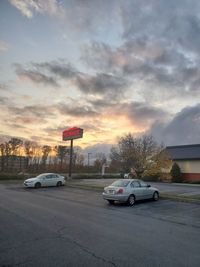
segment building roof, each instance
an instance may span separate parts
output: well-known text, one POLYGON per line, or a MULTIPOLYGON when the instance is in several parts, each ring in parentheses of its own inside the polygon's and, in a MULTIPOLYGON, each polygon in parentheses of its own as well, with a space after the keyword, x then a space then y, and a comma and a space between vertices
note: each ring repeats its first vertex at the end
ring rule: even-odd
POLYGON ((200 160, 200 144, 195 144, 191 145, 187 145, 175 146, 170 146, 166 147, 166 149, 169 153, 172 160, 200 160))

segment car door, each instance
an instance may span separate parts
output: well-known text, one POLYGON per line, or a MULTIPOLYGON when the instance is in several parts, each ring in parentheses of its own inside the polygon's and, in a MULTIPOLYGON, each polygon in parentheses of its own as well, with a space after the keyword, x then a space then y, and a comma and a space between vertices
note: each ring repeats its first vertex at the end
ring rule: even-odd
POLYGON ((152 198, 151 197, 151 191, 148 186, 144 181, 140 180, 139 182, 142 190, 143 198, 144 199, 152 198))
POLYGON ((52 186, 53 184, 53 179, 51 178, 53 178, 51 174, 47 174, 49 175, 45 175, 45 186, 52 186))
POLYGON ((136 198, 136 200, 139 200, 143 198, 143 188, 142 190, 140 183, 138 181, 135 181, 131 182, 130 186, 131 190, 131 194, 134 194, 136 198))
POLYGON ((59 181, 59 176, 56 174, 52 174, 52 185, 55 186, 56 186, 58 181, 59 181))

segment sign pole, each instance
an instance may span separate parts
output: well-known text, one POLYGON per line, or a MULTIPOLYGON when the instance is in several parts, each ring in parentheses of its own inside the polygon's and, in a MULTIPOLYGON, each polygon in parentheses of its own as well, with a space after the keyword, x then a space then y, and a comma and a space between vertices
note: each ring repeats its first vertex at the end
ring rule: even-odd
POLYGON ((69 178, 71 178, 72 170, 72 166, 73 152, 73 139, 71 139, 70 153, 70 158, 69 171, 69 178))
POLYGON ((69 129, 63 131, 62 136, 62 140, 65 141, 71 140, 70 153, 69 171, 69 178, 71 178, 72 174, 73 152, 73 139, 75 139, 82 138, 83 136, 83 129, 75 127, 73 127, 69 129))

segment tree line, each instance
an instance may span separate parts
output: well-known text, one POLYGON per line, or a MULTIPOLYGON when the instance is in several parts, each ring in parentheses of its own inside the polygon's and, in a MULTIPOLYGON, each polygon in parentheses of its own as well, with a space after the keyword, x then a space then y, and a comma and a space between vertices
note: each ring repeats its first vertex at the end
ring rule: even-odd
MULTIPOLYGON (((165 149, 164 145, 157 143, 151 135, 145 135, 140 137, 136 137, 130 133, 119 138, 117 144, 111 148, 109 158, 108 159, 104 153, 96 153, 96 159, 93 161, 92 166, 88 166, 86 162, 87 160, 80 147, 74 147, 73 152, 73 158, 72 160, 74 172, 101 172, 102 166, 104 164, 108 164, 109 161, 109 166, 106 171, 109 172, 125 173, 130 172, 130 168, 134 168, 139 177, 150 176, 161 176, 162 170, 169 168, 171 161, 165 149)), ((26 140, 24 141, 18 138, 12 138, 8 141, 0 144, 0 151, 1 171, 4 172, 20 171, 35 172, 49 171, 68 172, 69 165, 70 149, 68 146, 59 145, 55 146, 44 145, 42 146, 35 142, 26 140)))
MULTIPOLYGON (((25 171, 23 170, 29 171, 56 170, 62 171, 68 165, 69 153, 69 149, 67 146, 57 145, 59 146, 40 145, 36 142, 26 140, 25 142, 18 138, 12 138, 8 141, 0 144, 1 167, 1 171, 11 171, 14 169, 20 171, 25 171)), ((79 151, 79 148, 75 148, 73 152, 73 163, 81 166, 83 165, 84 157, 79 151)))
MULTIPOLYGON (((0 168, 1 172, 10 172, 14 171, 23 172, 36 172, 47 171, 68 172, 69 166, 70 151, 70 147, 62 145, 53 146, 45 145, 40 145, 36 142, 27 140, 24 141, 18 138, 11 138, 10 140, 0 144, 0 168)), ((101 166, 107 161, 106 157, 104 153, 99 153, 95 154, 96 159, 94 161, 92 165, 88 166, 86 162, 85 156, 82 152, 82 149, 79 147, 74 147, 72 160, 73 170, 77 172, 93 172, 91 171, 100 172, 101 170, 101 166)))

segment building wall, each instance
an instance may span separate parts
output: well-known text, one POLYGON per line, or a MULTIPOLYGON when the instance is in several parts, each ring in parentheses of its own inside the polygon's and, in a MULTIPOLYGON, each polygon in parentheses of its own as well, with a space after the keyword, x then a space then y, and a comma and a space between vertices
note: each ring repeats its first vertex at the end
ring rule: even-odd
POLYGON ((176 160, 177 163, 181 169, 181 171, 183 175, 184 180, 196 181, 200 181, 200 160, 176 160))

